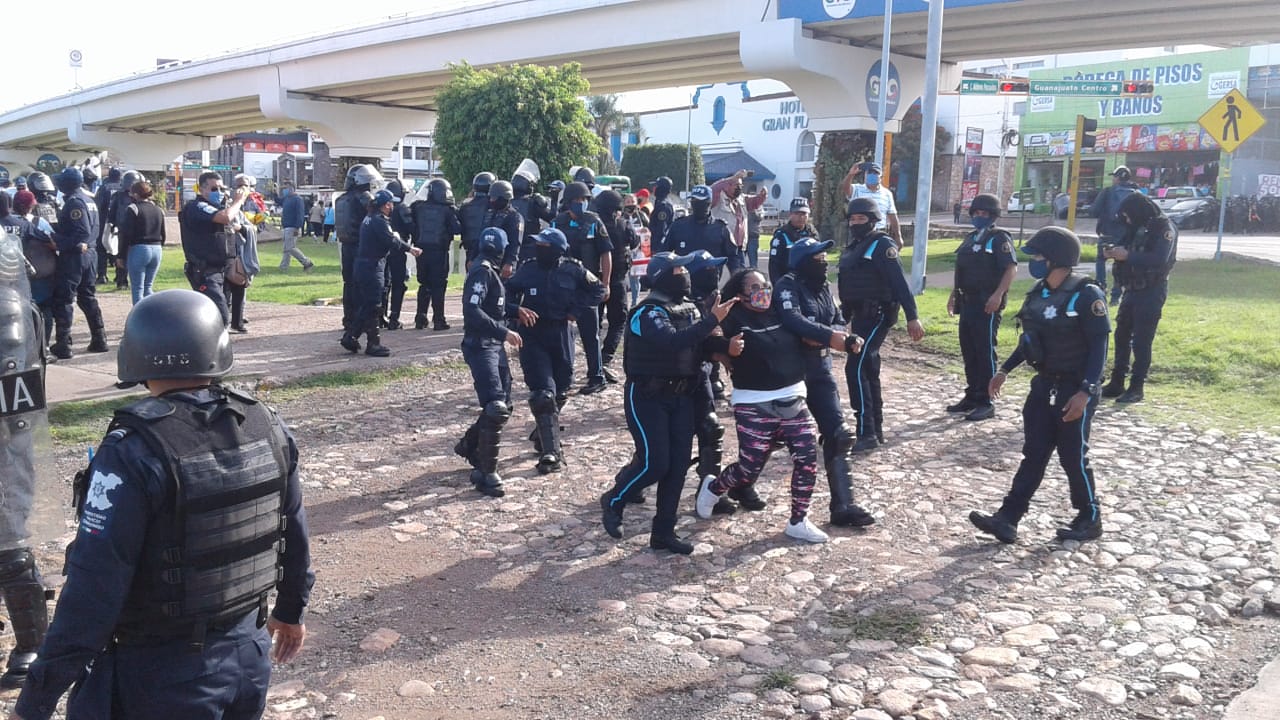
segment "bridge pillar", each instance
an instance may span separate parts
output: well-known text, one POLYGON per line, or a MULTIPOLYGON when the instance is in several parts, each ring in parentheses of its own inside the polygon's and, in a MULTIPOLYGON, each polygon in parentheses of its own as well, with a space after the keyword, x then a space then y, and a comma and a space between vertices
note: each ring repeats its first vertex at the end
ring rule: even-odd
POLYGON ((170 169, 176 158, 190 151, 218 149, 222 143, 222 136, 210 136, 125 132, 90 128, 79 122, 75 122, 67 128, 68 137, 72 143, 109 150, 133 169, 156 171, 170 169))
POLYGON ((361 158, 361 161, 377 165, 386 154, 396 147, 402 137, 415 130, 429 130, 435 126, 435 112, 375 105, 316 100, 291 96, 287 90, 274 81, 260 92, 260 108, 268 120, 284 121, 303 126, 321 135, 329 146, 331 156, 338 158, 361 158))

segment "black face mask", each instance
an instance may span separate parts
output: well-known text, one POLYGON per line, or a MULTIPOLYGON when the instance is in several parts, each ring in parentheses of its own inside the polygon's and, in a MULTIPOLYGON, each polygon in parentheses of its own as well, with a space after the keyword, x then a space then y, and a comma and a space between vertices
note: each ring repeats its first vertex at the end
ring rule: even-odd
POLYGON ((707 219, 710 214, 710 203, 703 201, 690 201, 690 207, 691 215, 697 220, 702 221, 707 219))
POLYGON ((810 287, 819 288, 827 282, 828 264, 824 256, 817 258, 812 258, 801 264, 797 272, 803 282, 810 287))
POLYGON ((489 203, 490 210, 498 211, 506 209, 509 204, 509 200, 505 198, 490 198, 489 203))
POLYGON ((714 269, 706 269, 695 272, 691 280, 692 290, 696 291, 699 297, 706 297, 717 291, 719 280, 719 268, 714 269))
POLYGON ((688 296, 691 291, 691 285, 690 276, 686 273, 678 274, 668 273, 656 279, 653 285, 653 289, 672 300, 678 301, 688 296))
POLYGON ((855 224, 850 224, 848 227, 853 238, 860 240, 865 238, 875 229, 875 222, 867 222, 869 223, 855 224))
POLYGON ((554 269, 558 264, 562 254, 560 250, 552 246, 535 245, 535 258, 538 265, 541 269, 548 270, 554 269))

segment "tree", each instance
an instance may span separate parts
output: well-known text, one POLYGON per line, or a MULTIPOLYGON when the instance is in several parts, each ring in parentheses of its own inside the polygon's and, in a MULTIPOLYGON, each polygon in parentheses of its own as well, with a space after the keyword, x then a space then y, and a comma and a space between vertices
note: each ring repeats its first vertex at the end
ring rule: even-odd
POLYGON ((557 67, 526 65, 477 69, 464 62, 450 67, 455 75, 436 97, 438 116, 435 134, 443 174, 457 188, 469 187, 475 174, 486 170, 506 179, 525 156, 537 161, 544 183, 556 178, 567 178, 570 166, 587 164, 601 153, 602 144, 591 129, 591 118, 580 98, 588 93, 589 85, 576 62, 557 67))
POLYGON ((610 151, 610 139, 615 134, 625 136, 631 133, 643 133, 638 116, 628 114, 619 109, 617 105, 618 98, 616 94, 589 96, 586 101, 587 109, 592 118, 592 128, 604 148, 597 159, 596 168, 598 172, 609 174, 618 169, 610 151))
MULTIPOLYGON (((900 178, 909 178, 908 182, 901 182, 896 196, 902 199, 898 203, 899 210, 909 210, 914 209, 920 153, 923 120, 920 106, 916 104, 909 108, 902 120, 900 132, 893 137, 892 160, 900 178)), ((940 158, 950 152, 953 137, 951 133, 939 125, 936 129, 935 138, 935 169, 940 158)))
POLYGON ((862 131, 835 131, 823 133, 815 165, 815 181, 813 189, 813 221, 821 237, 834 240, 841 246, 847 238, 847 226, 844 216, 847 205, 847 197, 841 192, 840 185, 849 168, 858 163, 874 159, 875 133, 862 131))
POLYGON ((685 144, 646 144, 628 147, 622 161, 621 172, 632 179, 632 187, 637 189, 663 175, 670 177, 673 181, 673 192, 685 191, 686 162, 688 158, 689 173, 692 185, 701 184, 704 180, 703 162, 699 146, 693 146, 690 154, 685 144))

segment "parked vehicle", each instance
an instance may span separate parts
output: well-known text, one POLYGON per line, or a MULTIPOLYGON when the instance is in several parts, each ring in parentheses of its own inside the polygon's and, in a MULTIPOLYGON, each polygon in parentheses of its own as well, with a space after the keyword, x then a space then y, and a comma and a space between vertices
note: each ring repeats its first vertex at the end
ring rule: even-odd
POLYGON ((1179 201, 1164 212, 1171 222, 1180 229, 1203 229, 1211 226, 1216 227, 1218 216, 1218 203, 1209 198, 1192 198, 1179 201))
POLYGON ((1174 186, 1163 189, 1163 194, 1159 194, 1155 200, 1157 205, 1163 210, 1167 212, 1180 202, 1184 200, 1197 198, 1201 196, 1194 186, 1174 186))
POLYGON ((1035 203, 1035 191, 1030 188, 1014 192, 1009 199, 1007 207, 1007 212, 1011 213, 1020 212, 1030 212, 1034 211, 1035 203))

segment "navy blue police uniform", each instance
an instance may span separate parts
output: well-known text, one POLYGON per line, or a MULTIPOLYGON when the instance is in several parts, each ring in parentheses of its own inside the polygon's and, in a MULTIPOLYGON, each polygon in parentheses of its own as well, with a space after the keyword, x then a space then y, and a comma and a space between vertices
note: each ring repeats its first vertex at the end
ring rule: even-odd
MULTIPOLYGON (((508 206, 497 210, 491 209, 486 213, 484 228, 496 227, 502 229, 508 238, 518 238, 524 235, 524 219, 514 207, 508 206)), ((508 242, 499 261, 500 268, 509 268, 513 271, 517 263, 519 247, 515 242, 508 242)))
POLYGON ((611 270, 609 282, 609 297, 598 310, 599 314, 608 324, 602 342, 602 360, 605 367, 606 379, 617 381, 609 373, 608 368, 621 345, 628 314, 627 301, 627 284, 631 267, 632 253, 640 244, 640 237, 621 213, 621 196, 614 191, 605 191, 596 198, 597 208, 611 244, 611 270))
POLYGON ((651 253, 656 253, 670 249, 667 243, 667 238, 671 225, 676 219, 673 204, 669 198, 672 187, 672 180, 664 175, 653 182, 653 199, 654 205, 649 224, 651 235, 651 253))
MULTIPOLYGON (((552 227, 563 232, 569 244, 568 255, 578 261, 595 276, 599 272, 601 256, 613 253, 614 244, 606 227, 597 214, 589 210, 578 215, 566 210, 557 215, 552 223, 552 227)), ((583 347, 587 368, 587 388, 601 387, 605 383, 602 347, 600 335, 600 313, 598 300, 595 305, 584 309, 575 316, 580 340, 583 347)), ((599 278, 604 282, 609 282, 611 278, 599 278)))
POLYGON ((427 199, 415 202, 412 206, 412 213, 415 225, 414 243, 424 251, 417 259, 417 279, 419 284, 415 322, 415 329, 424 329, 430 320, 435 330, 449 329, 444 310, 444 302, 449 271, 449 249, 462 230, 457 211, 452 202, 452 194, 445 185, 433 193, 429 188, 427 199))
POLYGON ((357 331, 352 336, 358 336, 361 331, 368 334, 371 345, 376 345, 375 334, 379 328, 380 310, 385 292, 385 274, 388 255, 394 250, 408 251, 412 247, 392 230, 389 218, 376 209, 365 217, 360 230, 360 235, 354 267, 354 275, 360 291, 359 299, 360 309, 357 315, 357 331))
POLYGON ((703 221, 698 221, 692 214, 678 219, 671 225, 667 233, 666 251, 682 255, 704 250, 713 256, 730 260, 740 252, 734 243, 728 226, 721 220, 708 217, 703 221))
POLYGON ((692 259, 665 254, 651 258, 648 274, 655 286, 650 295, 629 312, 625 336, 624 365, 626 376, 624 391, 624 414, 636 448, 632 460, 616 474, 613 487, 601 497, 604 527, 612 537, 621 538, 622 511, 629 497, 656 483, 657 501, 650 542, 652 547, 687 554, 694 548, 675 536, 678 505, 691 459, 695 420, 693 394, 698 382, 703 352, 702 345, 718 324, 715 316, 704 312, 686 297, 688 275, 672 275, 671 270, 678 265, 687 265, 692 259), (683 290, 674 283, 681 278, 686 278, 683 290))
POLYGON ((996 369, 996 352, 997 338, 1007 297, 1001 299, 1000 306, 994 313, 987 313, 985 308, 990 297, 997 291, 1008 268, 1017 264, 1011 237, 1004 229, 992 225, 970 233, 957 249, 955 275, 956 310, 959 317, 959 337, 966 378, 965 394, 958 409, 966 411, 989 408, 992 404, 987 388, 996 369))
MULTIPOLYGON (((404 297, 407 291, 409 274, 407 246, 403 247, 398 246, 391 248, 386 265, 385 314, 382 324, 388 329, 393 330, 401 329, 402 325, 400 321, 404 297)), ((409 206, 403 202, 395 202, 389 220, 393 230, 411 246, 417 229, 409 206)), ((392 181, 387 188, 394 196, 403 198, 403 186, 397 181, 392 181)))
POLYGON ((534 251, 535 237, 543 228, 544 223, 548 225, 555 220, 556 214, 552 209, 548 198, 536 193, 523 194, 517 189, 517 195, 511 202, 511 206, 521 215, 523 222, 523 235, 518 243, 516 264, 522 263, 533 258, 534 251))
POLYGON ((356 258, 359 245, 362 225, 368 211, 368 204, 373 198, 372 192, 367 189, 349 189, 334 201, 335 221, 335 231, 340 245, 341 269, 343 284, 343 330, 357 336, 362 329, 358 315, 360 306, 361 291, 355 272, 356 258))
POLYGON ((483 194, 475 194, 460 205, 457 212, 461 227, 461 242, 468 266, 475 257, 478 240, 481 233, 486 226, 485 222, 489 212, 489 199, 487 193, 483 194))
MULTIPOLYGON (((695 422, 694 432, 698 442, 698 458, 696 473, 700 480, 710 475, 718 476, 722 469, 724 429, 716 413, 713 377, 718 365, 704 355, 700 359, 698 376, 693 395, 695 422)), ((688 254, 693 259, 687 267, 691 284, 690 298, 706 314, 712 301, 717 295, 720 275, 727 258, 715 258, 703 250, 688 254)), ((732 508, 726 497, 716 506, 719 512, 729 512, 732 508)))
POLYGON ((231 231, 229 226, 215 222, 213 218, 222 209, 202 196, 198 196, 185 205, 180 216, 182 243, 185 259, 184 271, 192 289, 212 299, 224 318, 224 324, 229 324, 230 316, 224 291, 225 271, 229 259, 235 256, 235 233, 231 231))
POLYGON ((776 286, 781 277, 790 271, 789 253, 792 246, 797 242, 805 238, 818 238, 818 232, 812 224, 807 222, 802 228, 796 228, 789 221, 776 229, 770 244, 770 254, 768 268, 770 282, 776 286))
POLYGON ((872 230, 866 237, 847 246, 840 257, 838 281, 842 315, 850 321, 852 332, 865 340, 862 352, 847 358, 845 372, 857 425, 857 438, 861 442, 866 438, 874 438, 874 442, 883 442, 883 400, 880 376, 881 364, 880 349, 890 329, 897 321, 900 309, 909 321, 918 319, 917 308, 898 259, 899 253, 892 237, 880 230, 872 230))
POLYGON ((103 320, 96 296, 96 244, 99 220, 96 206, 84 192, 76 191, 66 196, 58 217, 54 238, 58 251, 57 269, 54 287, 53 310, 58 345, 69 345, 75 305, 83 312, 92 333, 96 336, 103 332, 103 320), (88 251, 82 252, 82 244, 88 251))
POLYGON ((79 530, 67 553, 67 575, 49 631, 15 709, 25 720, 49 719, 60 696, 74 683, 80 683, 68 703, 68 717, 157 719, 192 718, 250 719, 262 716, 270 674, 270 639, 264 628, 270 592, 279 592, 270 616, 284 623, 300 624, 314 578, 310 571, 307 529, 297 471, 298 449, 281 421, 253 398, 216 386, 145 399, 118 411, 110 431, 78 484, 79 530), (208 528, 232 528, 213 534, 208 528))

